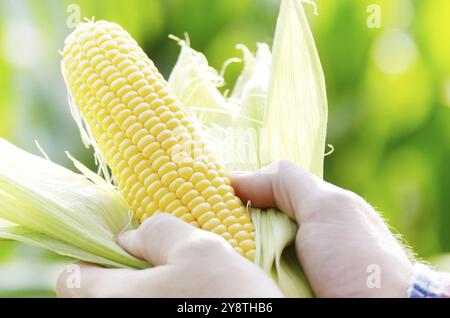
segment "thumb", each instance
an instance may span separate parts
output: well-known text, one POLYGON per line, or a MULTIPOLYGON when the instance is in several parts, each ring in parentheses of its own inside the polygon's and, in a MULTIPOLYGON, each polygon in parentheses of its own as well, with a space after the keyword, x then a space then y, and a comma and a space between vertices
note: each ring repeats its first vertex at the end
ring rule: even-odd
POLYGON ((263 208, 277 207, 293 219, 300 220, 295 216, 299 214, 300 205, 303 201, 317 190, 323 181, 289 161, 282 160, 274 163, 256 172, 246 173, 232 174, 231 181, 236 194, 244 203, 251 202, 252 206, 263 208))
POLYGON ((125 232, 118 237, 117 243, 121 246, 128 252, 136 257, 147 261, 151 264, 156 266, 170 263, 170 256, 172 251, 177 247, 180 242, 188 241, 198 230, 193 226, 167 213, 159 213, 152 216, 143 222, 138 229, 125 232))

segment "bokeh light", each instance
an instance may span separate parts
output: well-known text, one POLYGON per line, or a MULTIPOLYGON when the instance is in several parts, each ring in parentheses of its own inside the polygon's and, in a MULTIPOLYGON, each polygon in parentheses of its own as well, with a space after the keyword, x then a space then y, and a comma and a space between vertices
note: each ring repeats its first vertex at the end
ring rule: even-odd
POLYGON ((10 19, 5 21, 3 43, 3 48, 4 56, 7 62, 19 67, 26 67, 30 68, 39 64, 42 59, 42 50, 41 46, 43 42, 38 30, 28 19, 10 19))
POLYGON ((448 108, 449 106, 450 108, 450 78, 449 78, 444 82, 443 89, 443 93, 444 101, 448 108))
POLYGON ((381 33, 375 40, 373 51, 373 59, 377 66, 383 71, 389 74, 401 74, 408 70, 414 63, 417 57, 417 50, 414 41, 408 33, 398 29, 393 29, 381 33))

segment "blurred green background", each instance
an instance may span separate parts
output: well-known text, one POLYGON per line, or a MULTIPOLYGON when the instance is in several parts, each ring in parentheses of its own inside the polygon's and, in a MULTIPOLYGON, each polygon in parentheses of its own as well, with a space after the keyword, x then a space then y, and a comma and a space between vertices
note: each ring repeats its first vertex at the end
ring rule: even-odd
MULTIPOLYGON (((435 259, 450 250, 450 0, 318 0, 319 16, 314 16, 312 7, 306 6, 326 77, 330 111, 328 141, 336 149, 325 161, 325 178, 329 181, 358 193, 378 209, 396 232, 400 233, 421 259, 435 259), (367 22, 371 13, 367 11, 370 4, 378 4, 381 14, 381 28, 369 28, 367 22)), ((64 154, 65 149, 93 168, 91 153, 82 146, 76 126, 70 116, 64 83, 60 71, 58 50, 63 48, 64 39, 71 31, 67 23, 73 8, 70 4, 79 4, 81 16, 118 22, 133 35, 166 77, 175 63, 180 48, 166 36, 171 33, 181 37, 188 31, 193 48, 205 53, 213 67, 219 69, 226 59, 238 54, 234 44, 243 43, 254 51, 257 40, 271 43, 278 11, 279 0, 118 0, 114 1, 0 0, 0 136, 31 152, 39 153, 33 141, 37 139, 53 161, 71 167, 64 154)), ((0 296, 51 296, 56 275, 68 260, 45 251, 10 242, 0 241, 0 296)), ((225 77, 230 88, 242 65, 234 63, 228 70, 225 77)), ((450 257, 439 260, 442 267, 450 268, 450 257)))

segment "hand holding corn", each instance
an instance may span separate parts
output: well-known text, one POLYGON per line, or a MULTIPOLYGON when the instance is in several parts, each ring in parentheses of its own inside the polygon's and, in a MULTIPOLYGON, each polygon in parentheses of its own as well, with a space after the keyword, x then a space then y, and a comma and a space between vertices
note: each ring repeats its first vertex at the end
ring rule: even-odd
POLYGON ((254 264, 234 252, 232 248, 222 236, 202 230, 165 213, 156 215, 148 219, 136 230, 126 232, 119 237, 118 243, 130 253, 156 266, 143 270, 121 269, 109 269, 85 263, 79 263, 81 271, 81 288, 69 288, 67 284, 70 274, 67 270, 59 277, 57 287, 57 296, 62 297, 193 297, 224 297, 228 298, 241 297, 282 297, 282 293, 273 280, 254 264))
MULTIPOLYGON (((299 227, 295 242, 297 255, 316 296, 321 297, 406 297, 413 267, 409 256, 389 230, 378 213, 358 195, 328 183, 305 171, 288 161, 280 161, 275 173, 254 173, 236 176, 233 180, 233 185, 238 196, 244 201, 249 200, 257 207, 277 207, 298 223, 299 227), (378 271, 375 275, 379 274, 379 288, 368 283, 373 270, 378 271)), ((276 169, 272 166, 270 170, 276 169)))
MULTIPOLYGON (((244 201, 251 200, 256 207, 277 207, 300 225, 296 241, 297 254, 317 297, 405 297, 413 266, 406 253, 371 206, 358 196, 328 183, 286 161, 281 161, 276 168, 270 167, 275 173, 254 173, 235 176, 232 180, 237 194, 244 201), (381 288, 367 288, 367 267, 372 264, 378 265, 381 271, 381 288)), ((106 269, 91 265, 82 265, 82 289, 68 289, 66 283, 66 273, 60 276, 57 295, 65 297, 107 297, 111 296, 132 297, 279 297, 281 293, 276 285, 258 268, 235 253, 230 253, 231 249, 220 236, 200 230, 166 215, 159 215, 144 222, 138 230, 126 233, 120 237, 119 242, 127 251, 158 266, 143 271, 118 269, 106 269), (235 287, 239 280, 239 288, 235 287)))

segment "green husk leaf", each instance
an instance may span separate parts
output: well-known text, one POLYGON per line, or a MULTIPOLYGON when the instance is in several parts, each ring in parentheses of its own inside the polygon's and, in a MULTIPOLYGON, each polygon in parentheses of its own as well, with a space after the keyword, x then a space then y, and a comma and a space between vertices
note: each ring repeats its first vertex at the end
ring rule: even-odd
POLYGON ((209 66, 206 58, 203 54, 192 49, 189 45, 188 39, 184 40, 179 39, 172 36, 172 38, 176 39, 181 48, 181 51, 174 67, 168 79, 168 83, 172 90, 185 106, 190 107, 199 107, 198 111, 194 113, 200 121, 209 123, 213 122, 220 125, 226 126, 230 121, 230 106, 220 92, 218 88, 224 84, 224 80, 215 69, 209 66))
MULTIPOLYGON (((115 243, 115 237, 124 230, 134 228, 135 224, 131 220, 129 209, 117 191, 108 183, 93 173, 88 174, 93 180, 82 174, 77 174, 50 161, 23 151, 0 138, 0 152, 8 155, 0 157, 0 218, 24 227, 28 230, 58 240, 99 257, 125 266, 143 268, 149 265, 139 260, 127 253, 115 243)), ((77 166, 83 169, 87 173, 86 168, 76 161, 77 166)))
POLYGON ((287 159, 293 161, 321 178, 323 174, 323 165, 327 119, 327 102, 324 76, 318 54, 311 31, 300 0, 282 0, 276 28, 273 49, 273 61, 270 76, 268 96, 268 107, 263 125, 275 133, 268 134, 262 145, 264 156, 263 164, 267 164, 278 159, 287 159), (279 149, 279 153, 273 153, 274 144, 279 149))
POLYGON ((5 227, 0 227, 0 239, 11 240, 15 240, 30 245, 50 250, 60 255, 69 257, 87 262, 93 263, 108 267, 116 267, 118 268, 125 267, 124 264, 114 262, 108 259, 103 258, 67 243, 53 238, 44 234, 38 233, 21 226, 9 226, 5 227))
POLYGON ((310 288, 306 281, 295 254, 292 244, 294 241, 297 231, 297 225, 291 221, 285 214, 276 209, 269 209, 263 210, 252 208, 251 211, 252 220, 255 226, 257 243, 256 254, 256 263, 265 271, 271 275, 283 291, 286 296, 291 297, 311 297, 312 293, 310 288))
POLYGON ((308 298, 313 297, 313 292, 307 281, 307 279, 300 267, 294 245, 290 243, 283 251, 282 255, 279 259, 277 263, 278 284, 281 286, 285 294, 289 297, 308 298))
POLYGON ((242 120, 239 116, 235 126, 252 127, 259 130, 262 126, 266 108, 268 84, 269 80, 272 57, 269 46, 265 43, 257 43, 257 49, 255 57, 247 47, 241 44, 236 47, 242 51, 244 66, 242 72, 238 78, 229 99, 239 105, 240 115, 246 118, 251 118, 255 121, 242 120))

